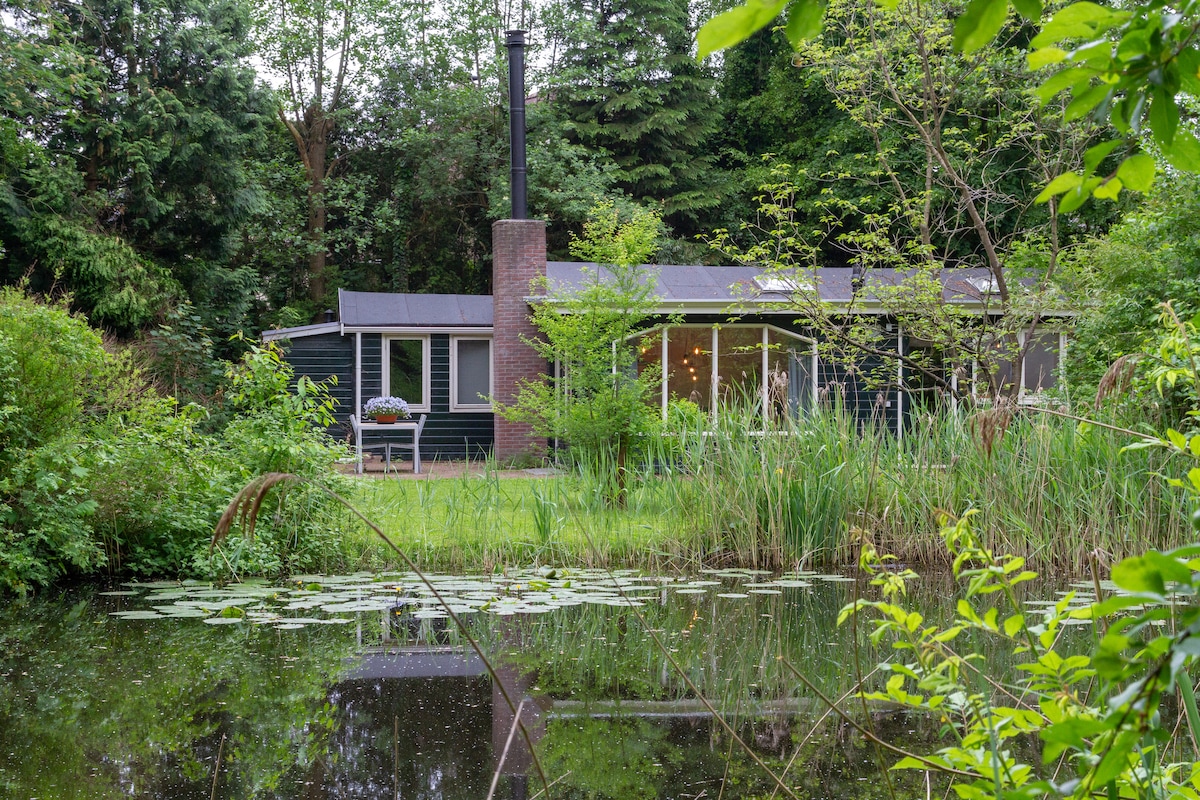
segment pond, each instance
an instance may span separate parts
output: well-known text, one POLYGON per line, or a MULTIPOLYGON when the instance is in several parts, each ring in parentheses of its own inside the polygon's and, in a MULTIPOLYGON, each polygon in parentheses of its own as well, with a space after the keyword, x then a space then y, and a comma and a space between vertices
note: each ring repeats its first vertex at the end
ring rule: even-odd
MULTIPOLYGON (((551 798, 766 797, 776 788, 762 761, 802 797, 878 797, 880 756, 847 722, 832 714, 791 668, 829 697, 844 697, 886 654, 871 648, 864 631, 834 625, 838 609, 863 588, 842 575, 771 575, 744 570, 712 571, 693 577, 547 570, 494 576, 435 576, 430 588, 412 575, 303 576, 284 585, 252 583, 226 587, 168 582, 126 584, 107 591, 80 589, 8 605, 0 615, 0 793, 11 798, 469 798, 533 798, 551 781, 551 798), (507 697, 519 708, 538 759, 518 732, 507 697), (447 616, 446 607, 460 617, 462 631, 447 616), (469 645, 468 633, 492 667, 469 645)), ((937 747, 937 725, 874 707, 869 722, 889 739, 926 752, 937 747)), ((913 603, 935 617, 955 596, 948 580, 926 579, 914 591, 913 603)), ((923 797, 931 790, 921 772, 892 773, 897 796, 923 797)))

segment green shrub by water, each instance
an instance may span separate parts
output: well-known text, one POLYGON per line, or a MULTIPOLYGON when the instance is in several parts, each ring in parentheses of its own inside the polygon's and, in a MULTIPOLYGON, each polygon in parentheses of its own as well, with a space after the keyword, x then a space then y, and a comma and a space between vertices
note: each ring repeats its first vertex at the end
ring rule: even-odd
POLYGON ((10 288, 0 289, 0 590, 21 591, 68 577, 101 573, 212 577, 272 573, 320 567, 326 554, 337 551, 336 534, 320 521, 329 502, 313 488, 301 488, 263 509, 261 535, 253 541, 237 539, 210 556, 208 544, 224 507, 250 478, 267 471, 286 471, 326 479, 340 450, 316 427, 330 410, 327 392, 305 380, 292 390, 292 374, 274 349, 253 349, 238 365, 230 365, 225 385, 224 424, 214 433, 201 432, 206 411, 158 394, 128 353, 110 352, 82 318, 71 315, 62 304, 46 304, 10 288))

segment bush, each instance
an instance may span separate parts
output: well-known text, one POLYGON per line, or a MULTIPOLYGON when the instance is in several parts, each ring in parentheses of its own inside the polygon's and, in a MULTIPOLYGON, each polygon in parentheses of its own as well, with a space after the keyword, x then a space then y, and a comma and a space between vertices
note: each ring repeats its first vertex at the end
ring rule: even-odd
POLYGON ((321 566, 337 546, 321 520, 328 502, 313 488, 294 490, 261 523, 262 536, 250 545, 209 554, 212 531, 226 505, 251 477, 266 471, 289 471, 314 479, 327 475, 341 449, 317 427, 326 424, 332 403, 324 387, 302 377, 297 383, 275 348, 253 348, 227 372, 225 424, 211 434, 201 430, 209 415, 205 409, 160 396, 129 353, 110 353, 82 318, 70 314, 63 303, 43 303, 12 288, 0 290, 0 489, 0 587, 14 592, 49 584, 68 575, 86 575, 102 570, 114 573, 220 576, 270 573, 321 566))

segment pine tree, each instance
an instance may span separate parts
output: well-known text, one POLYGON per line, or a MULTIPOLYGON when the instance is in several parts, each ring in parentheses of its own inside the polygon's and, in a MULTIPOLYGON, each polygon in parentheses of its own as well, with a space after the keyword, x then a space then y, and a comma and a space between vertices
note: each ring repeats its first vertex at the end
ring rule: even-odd
POLYGON ((555 10, 558 18, 553 35, 560 41, 553 71, 557 78, 552 100, 566 122, 571 140, 590 149, 606 151, 617 166, 618 187, 639 202, 660 207, 665 220, 682 234, 704 229, 703 214, 719 205, 721 197, 720 176, 710 142, 719 122, 713 77, 695 59, 692 49, 693 37, 686 0, 567 0, 555 10))

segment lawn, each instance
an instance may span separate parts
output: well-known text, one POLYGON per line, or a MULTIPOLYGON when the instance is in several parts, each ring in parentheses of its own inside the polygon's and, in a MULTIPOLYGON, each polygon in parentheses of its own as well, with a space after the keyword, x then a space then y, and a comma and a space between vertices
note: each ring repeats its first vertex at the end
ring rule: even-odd
MULTIPOLYGON (((562 564, 593 566, 619 564, 652 568, 683 567, 697 560, 704 549, 704 541, 686 530, 684 518, 673 509, 660 481, 648 480, 633 488, 626 509, 609 509, 591 488, 593 484, 571 475, 541 478, 502 478, 490 471, 484 475, 438 480, 357 480, 348 499, 421 566, 429 569, 487 571, 507 565, 562 564)), ((346 554, 354 567, 375 569, 399 566, 397 557, 364 526, 344 520, 346 554)))

